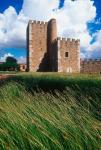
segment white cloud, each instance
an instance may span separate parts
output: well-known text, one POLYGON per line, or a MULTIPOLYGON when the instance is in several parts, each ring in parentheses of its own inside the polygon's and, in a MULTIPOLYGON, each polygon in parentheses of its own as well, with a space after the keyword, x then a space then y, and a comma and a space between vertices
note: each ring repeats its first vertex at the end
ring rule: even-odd
POLYGON ((94 5, 93 7, 93 1, 87 0, 79 0, 72 2, 74 1, 69 0, 65 0, 65 3, 63 8, 56 13, 56 17, 58 21, 60 35, 63 35, 68 36, 72 38, 80 38, 81 42, 81 47, 85 47, 86 48, 89 44, 92 38, 89 33, 87 26, 87 23, 93 20, 96 16, 96 9, 94 5))
POLYGON ((86 52, 88 55, 88 57, 99 58, 101 58, 101 30, 97 31, 93 36, 95 38, 95 42, 93 44, 89 45, 89 46, 86 52))
POLYGON ((26 57, 22 56, 17 59, 19 64, 27 63, 26 62, 26 57))
POLYGON ((93 4, 94 2, 90 0, 76 0, 78 1, 65 0, 64 6, 62 9, 58 9, 59 4, 59 0, 24 0, 23 4, 22 9, 18 15, 14 8, 10 6, 7 10, 5 10, 3 14, 0 14, 0 47, 21 47, 21 48, 26 46, 26 29, 28 22, 29 19, 38 20, 48 21, 50 18, 54 17, 57 19, 58 25, 58 32, 59 36, 63 36, 73 38, 80 38, 81 42, 81 47, 82 51, 81 55, 84 56, 85 53, 87 57, 87 52, 90 56, 91 51, 88 49, 92 48, 92 52, 93 50, 95 53, 94 45, 99 45, 96 43, 99 43, 99 38, 96 38, 96 40, 95 44, 90 45, 90 43, 93 37, 89 34, 89 30, 86 23, 90 22, 94 21, 94 20, 96 16, 96 8, 93 4))
POLYGON ((11 6, 9 8, 5 10, 3 14, 0 14, 0 47, 25 47, 26 33, 26 28, 28 20, 27 17, 23 16, 23 14, 20 14, 18 15, 15 9, 11 6))
POLYGON ((38 20, 43 20, 47 21, 51 16, 52 18, 53 13, 53 9, 54 9, 58 8, 59 4, 59 0, 24 0, 24 1, 21 13, 23 13, 23 14, 31 19, 38 20))
POLYGON ((5 53, 7 54, 3 54, 5 55, 0 58, 0 62, 5 62, 5 61, 8 56, 15 57, 10 53, 5 53))

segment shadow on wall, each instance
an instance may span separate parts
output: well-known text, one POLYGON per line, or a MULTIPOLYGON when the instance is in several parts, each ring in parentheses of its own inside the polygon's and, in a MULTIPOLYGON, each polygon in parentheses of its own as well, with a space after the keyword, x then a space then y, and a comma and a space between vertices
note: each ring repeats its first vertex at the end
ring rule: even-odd
POLYGON ((57 65, 58 67, 57 60, 57 53, 58 49, 57 44, 57 40, 55 40, 51 43, 52 44, 46 47, 48 47, 47 51, 44 55, 42 59, 40 64, 39 65, 39 70, 38 68, 37 72, 56 72, 57 70, 57 65))
POLYGON ((37 72, 48 72, 49 70, 49 63, 48 58, 48 54, 47 51, 44 55, 42 60, 40 64, 39 65, 39 70, 38 68, 37 72))

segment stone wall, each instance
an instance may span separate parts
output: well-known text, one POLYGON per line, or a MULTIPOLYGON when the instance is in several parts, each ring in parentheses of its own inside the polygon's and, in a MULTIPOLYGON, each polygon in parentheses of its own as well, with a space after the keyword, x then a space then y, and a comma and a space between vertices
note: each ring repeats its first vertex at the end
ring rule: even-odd
POLYGON ((80 42, 79 40, 71 39, 61 38, 63 39, 59 38, 58 39, 58 72, 65 72, 72 73, 76 73, 80 72, 80 42))
POLYGON ((81 73, 97 73, 101 74, 101 59, 84 59, 86 60, 82 60, 80 61, 81 69, 81 73))
POLYGON ((47 22, 43 22, 37 21, 39 22, 34 21, 30 21, 28 27, 28 42, 29 40, 28 45, 28 47, 27 47, 29 55, 28 53, 27 58, 27 63, 29 67, 28 68, 29 71, 37 72, 38 71, 43 71, 47 70, 47 22))

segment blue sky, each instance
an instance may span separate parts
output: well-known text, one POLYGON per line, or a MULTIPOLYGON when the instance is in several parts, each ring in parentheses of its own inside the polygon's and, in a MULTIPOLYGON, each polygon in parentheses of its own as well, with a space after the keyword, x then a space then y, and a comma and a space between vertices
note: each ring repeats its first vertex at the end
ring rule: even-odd
MULTIPOLYGON (((101 19, 101 3, 100 5, 101 1, 99 0, 94 0, 94 4, 96 7, 97 14, 96 19, 97 20, 101 19)), ((90 29, 91 27, 91 33, 95 32, 96 30, 100 30, 101 28, 101 24, 90 23, 88 26, 89 26, 90 29)))
POLYGON ((18 12, 21 10, 23 2, 23 0, 1 0, 0 3, 0 11, 1 13, 10 6, 13 6, 16 10, 18 12))
MULTIPOLYGON (((92 37, 88 37, 88 38, 90 42, 88 43, 93 44, 86 47, 82 46, 82 57, 84 54, 86 58, 86 56, 92 57, 97 56, 95 57, 101 58, 101 50, 98 43, 100 42, 98 41, 97 41, 100 36, 101 24, 101 1, 99 0, 93 0, 94 2, 94 4, 93 4, 96 9, 96 16, 91 20, 84 23, 87 25, 87 30, 88 34, 92 37), (95 44, 96 45, 97 45, 95 50, 95 44), (89 50, 87 51, 87 49, 91 49, 89 50), (94 50, 92 53, 93 48, 94 50), (89 51, 89 54, 88 52, 89 51)), ((26 5, 28 0, 1 0, 0 3, 0 14, 4 14, 4 15, 8 13, 9 14, 13 13, 13 15, 16 19, 18 14, 19 16, 20 11, 24 9, 25 8, 21 8, 26 6, 26 10, 28 9, 28 10, 30 14, 29 16, 28 15, 25 10, 23 11, 25 16, 24 18, 23 16, 23 21, 21 23, 25 24, 23 23, 27 22, 25 20, 27 16, 28 16, 29 18, 33 16, 32 15, 29 10, 26 5), (7 11, 6 12, 6 13, 3 12, 7 11), (15 10, 12 9, 14 8, 15 10), (24 4, 25 2, 25 6, 24 4)), ((20 41, 20 38, 21 36, 17 34, 17 42, 16 39, 16 35, 14 38, 15 42, 16 40, 15 44, 8 44, 10 46, 2 46, 0 50, 0 57, 2 56, 3 58, 3 55, 8 53, 17 58, 18 59, 23 56, 24 58, 26 55, 26 50, 24 44, 23 45, 21 44, 24 40, 23 36, 20 41), (21 47, 16 44, 16 43, 20 43, 21 47), (19 42, 21 41, 21 43, 19 42)), ((66 32, 66 29, 64 29, 63 34, 65 36, 69 36, 71 34, 73 33, 73 35, 75 38, 76 33, 74 33, 74 29, 72 32, 72 29, 68 29, 66 32), (69 32, 70 30, 70 33, 67 33, 67 31, 69 32)), ((59 8, 61 11, 64 7, 64 1, 64 0, 61 0, 60 0, 58 9, 59 8)), ((7 29, 3 29, 2 28, 3 32, 8 32, 5 30, 8 30, 8 26, 7 29)), ((68 3, 68 8, 66 5, 67 9, 70 7, 68 3)), ((10 20, 12 16, 11 14, 10 18, 10 20)), ((12 23, 12 25, 14 21, 13 19, 12 23)), ((35 19, 39 17, 34 16, 36 17, 35 19)), ((75 9, 74 7, 73 5, 73 9, 75 9)), ((34 14, 34 10, 33 8, 33 12, 34 14)), ((83 36, 83 32, 82 30, 82 34, 83 36)), ((71 17, 71 14, 67 14, 70 15, 71 17)), ((3 17, 0 18, 1 20, 3 17)), ((68 1, 69 0, 65 0, 66 1, 68 1)), ((86 1, 91 1, 89 0, 88 0, 86 1)), ((36 13, 38 12, 36 11, 35 11, 36 13)), ((82 37, 81 34, 80 37, 82 37)), ((13 32, 12 29, 11 31, 13 32)), ((57 0, 53 0, 55 1, 57 0)), ((22 24, 21 25, 22 28, 22 24)), ((83 45, 82 43, 81 45, 83 45)), ((31 0, 30 1, 31 3, 31 0)), ((34 20, 34 17, 33 18, 34 20)), ((40 20, 40 17, 39 18, 40 20)), ((8 19, 9 21, 9 18, 8 19)), ((64 25, 65 27, 65 24, 64 25)), ((17 30, 17 27, 16 28, 17 30)), ((85 36, 86 38, 86 35, 85 36)), ((71 37, 73 36, 70 36, 71 37)), ((10 42, 11 43, 11 40, 10 42)), ((13 43, 13 40, 12 42, 13 43)))

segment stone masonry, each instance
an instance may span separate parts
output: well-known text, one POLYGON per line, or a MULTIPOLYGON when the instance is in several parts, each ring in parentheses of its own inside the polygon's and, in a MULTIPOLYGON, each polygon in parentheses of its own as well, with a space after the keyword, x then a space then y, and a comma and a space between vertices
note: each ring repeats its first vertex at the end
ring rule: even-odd
POLYGON ((101 74, 101 59, 84 59, 86 60, 82 60, 80 61, 81 67, 81 73, 88 73, 93 74, 91 73, 95 74, 93 73, 101 74))
POLYGON ((30 20, 27 29, 27 71, 34 72, 62 72, 79 73, 80 71, 80 40, 71 39, 67 38, 61 38, 57 37, 57 24, 55 19, 51 19, 49 22, 31 21, 30 20))

